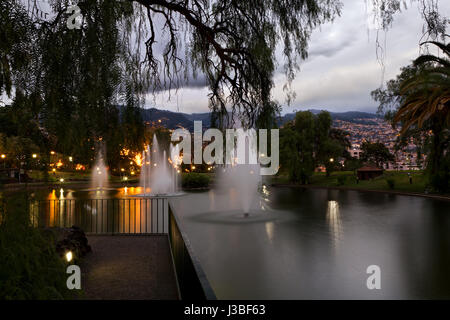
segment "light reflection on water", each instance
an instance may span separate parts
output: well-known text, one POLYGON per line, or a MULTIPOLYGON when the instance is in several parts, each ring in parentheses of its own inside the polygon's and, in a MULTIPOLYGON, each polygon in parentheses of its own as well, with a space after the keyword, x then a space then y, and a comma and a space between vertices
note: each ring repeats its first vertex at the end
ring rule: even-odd
MULTIPOLYGON (((35 189, 27 200, 30 204, 30 219, 32 224, 38 226, 61 227, 68 227, 75 225, 82 227, 86 232, 105 233, 117 232, 136 233, 142 233, 161 232, 167 229, 167 223, 168 201, 163 199, 153 200, 141 198, 132 198, 132 196, 142 193, 143 189, 139 187, 126 187, 115 189, 97 189, 67 188, 62 187, 50 189, 35 189)), ((25 196, 26 192, 8 192, 7 195, 15 197, 25 196)))
POLYGON ((275 211, 268 221, 255 219, 251 222, 225 217, 236 214, 229 206, 236 201, 223 194, 214 193, 192 194, 181 199, 173 199, 172 203, 175 211, 181 220, 194 252, 198 257, 207 277, 219 299, 391 299, 450 298, 450 216, 448 212, 448 202, 416 197, 338 190, 291 188, 270 188, 270 209, 275 211), (381 266, 382 290, 370 290, 366 288, 367 267, 374 264, 381 266))
MULTIPOLYGON (((379 299, 450 298, 450 215, 448 211, 449 203, 425 198, 350 191, 294 188, 266 188, 256 205, 269 204, 267 219, 235 219, 230 222, 224 214, 220 219, 206 219, 207 215, 216 216, 225 209, 235 216, 239 206, 238 193, 231 191, 223 193, 213 191, 192 194, 181 198, 171 200, 175 211, 181 220, 194 252, 197 256, 217 296, 222 299, 379 299), (366 267, 373 264, 381 266, 382 290, 368 290, 366 286, 366 267), (197 218, 202 212, 202 219, 197 218)), ((125 198, 142 192, 141 188, 128 187, 115 190, 108 190, 98 194, 94 191, 82 191, 68 188, 49 190, 35 190, 32 198, 54 200, 48 219, 53 223, 61 222, 62 216, 60 212, 70 211, 73 204, 57 200, 68 199, 85 199, 86 210, 91 210, 101 224, 102 208, 93 206, 88 199, 125 198)), ((125 230, 138 231, 150 222, 139 216, 135 225, 123 219, 122 211, 134 211, 135 203, 124 202, 117 215, 125 230)), ((137 201, 137 212, 148 211, 137 201)))
POLYGON ((339 204, 338 202, 334 200, 329 200, 328 203, 326 218, 326 221, 329 227, 332 242, 334 247, 337 248, 342 236, 342 228, 340 215, 339 210, 339 204))

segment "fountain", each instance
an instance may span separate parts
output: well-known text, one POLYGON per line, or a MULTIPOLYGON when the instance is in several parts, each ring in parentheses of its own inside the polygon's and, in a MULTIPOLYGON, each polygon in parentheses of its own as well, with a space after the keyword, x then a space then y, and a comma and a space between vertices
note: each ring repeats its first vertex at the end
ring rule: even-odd
POLYGON ((91 173, 91 177, 90 190, 98 190, 96 191, 108 190, 108 178, 107 167, 106 167, 104 154, 105 154, 103 145, 101 146, 98 151, 95 163, 91 173))
POLYGON ((236 195, 237 202, 237 206, 246 218, 250 213, 251 209, 254 209, 255 204, 255 200, 259 198, 259 193, 258 191, 260 187, 261 177, 259 173, 259 165, 251 164, 234 164, 230 165, 226 165, 221 172, 219 170, 218 187, 221 189, 229 190, 236 195))
POLYGON ((179 148, 180 147, 171 145, 169 150, 170 158, 168 158, 166 150, 160 147, 156 134, 153 137, 151 148, 148 145, 142 153, 142 164, 140 176, 140 186, 144 192, 136 196, 146 197, 165 196, 163 197, 182 195, 179 191, 179 173, 178 166, 180 165, 179 148))
POLYGON ((259 215, 265 206, 264 205, 259 191, 262 186, 261 181, 260 166, 257 162, 257 150, 255 142, 251 146, 249 141, 245 141, 245 149, 243 150, 235 146, 234 151, 229 156, 227 163, 222 170, 219 170, 218 179, 218 184, 219 190, 225 191, 226 193, 230 192, 230 194, 235 203, 236 210, 234 216, 247 218, 259 215))

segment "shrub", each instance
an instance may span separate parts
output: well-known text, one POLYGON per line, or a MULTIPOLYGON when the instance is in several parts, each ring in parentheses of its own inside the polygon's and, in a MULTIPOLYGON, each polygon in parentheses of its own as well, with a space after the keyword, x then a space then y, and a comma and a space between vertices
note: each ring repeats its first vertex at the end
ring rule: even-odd
POLYGON ((209 186, 210 178, 207 174, 191 172, 192 173, 187 173, 183 174, 182 179, 182 187, 185 188, 205 188, 209 186))
POLYGON ((66 287, 67 276, 65 272, 65 263, 56 253, 54 237, 49 233, 32 226, 30 220, 27 197, 22 195, 9 198, 6 204, 2 203, 0 211, 0 300, 21 299, 62 299, 72 297, 72 293, 66 287))
POLYGON ((441 193, 448 192, 450 188, 450 173, 443 170, 441 170, 435 174, 430 176, 430 181, 432 188, 433 186, 434 191, 441 192, 441 193))
POLYGON ((386 181, 388 185, 389 189, 393 190, 395 187, 395 180, 393 178, 389 178, 387 179, 386 180, 386 181))
POLYGON ((344 185, 346 183, 347 177, 348 176, 343 175, 339 175, 337 178, 337 184, 340 186, 344 185))

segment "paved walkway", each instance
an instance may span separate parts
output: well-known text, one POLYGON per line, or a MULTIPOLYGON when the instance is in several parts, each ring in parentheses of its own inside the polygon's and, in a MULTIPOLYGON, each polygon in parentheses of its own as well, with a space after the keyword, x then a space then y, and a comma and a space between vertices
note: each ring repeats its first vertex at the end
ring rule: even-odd
POLYGON ((119 236, 88 236, 88 241, 92 248, 92 252, 85 257, 81 265, 82 277, 82 288, 84 292, 84 299, 178 299, 177 289, 167 236, 156 235, 142 236, 119 236))

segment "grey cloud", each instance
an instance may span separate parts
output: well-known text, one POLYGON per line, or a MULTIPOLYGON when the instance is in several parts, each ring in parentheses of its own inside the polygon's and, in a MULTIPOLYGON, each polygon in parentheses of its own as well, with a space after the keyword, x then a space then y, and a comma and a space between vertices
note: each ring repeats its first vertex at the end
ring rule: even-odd
MULTIPOLYGON (((301 70, 291 85, 297 96, 291 107, 283 107, 283 113, 312 108, 319 109, 328 109, 332 111, 342 111, 357 110, 375 112, 377 108, 376 104, 370 96, 370 92, 380 86, 383 82, 396 76, 402 66, 409 64, 413 59, 419 55, 419 44, 422 33, 423 22, 415 4, 407 10, 396 16, 392 27, 386 35, 386 49, 383 69, 377 59, 376 52, 376 31, 371 26, 367 15, 364 0, 344 0, 343 15, 332 23, 325 25, 313 32, 310 43, 309 58, 301 63, 301 70)), ((189 81, 185 88, 178 90, 178 101, 176 97, 167 102, 167 92, 160 92, 157 97, 149 105, 176 111, 191 112, 203 112, 208 110, 208 89, 202 86, 201 74, 198 80, 189 81)), ((272 97, 283 104, 286 96, 283 87, 286 81, 283 75, 283 70, 282 66, 284 59, 281 53, 277 52, 276 56, 280 66, 275 75, 274 80, 275 86, 272 97)), ((450 13, 450 2, 440 1, 440 10, 442 14, 450 13)), ((384 32, 379 32, 380 41, 384 43, 384 32)))

